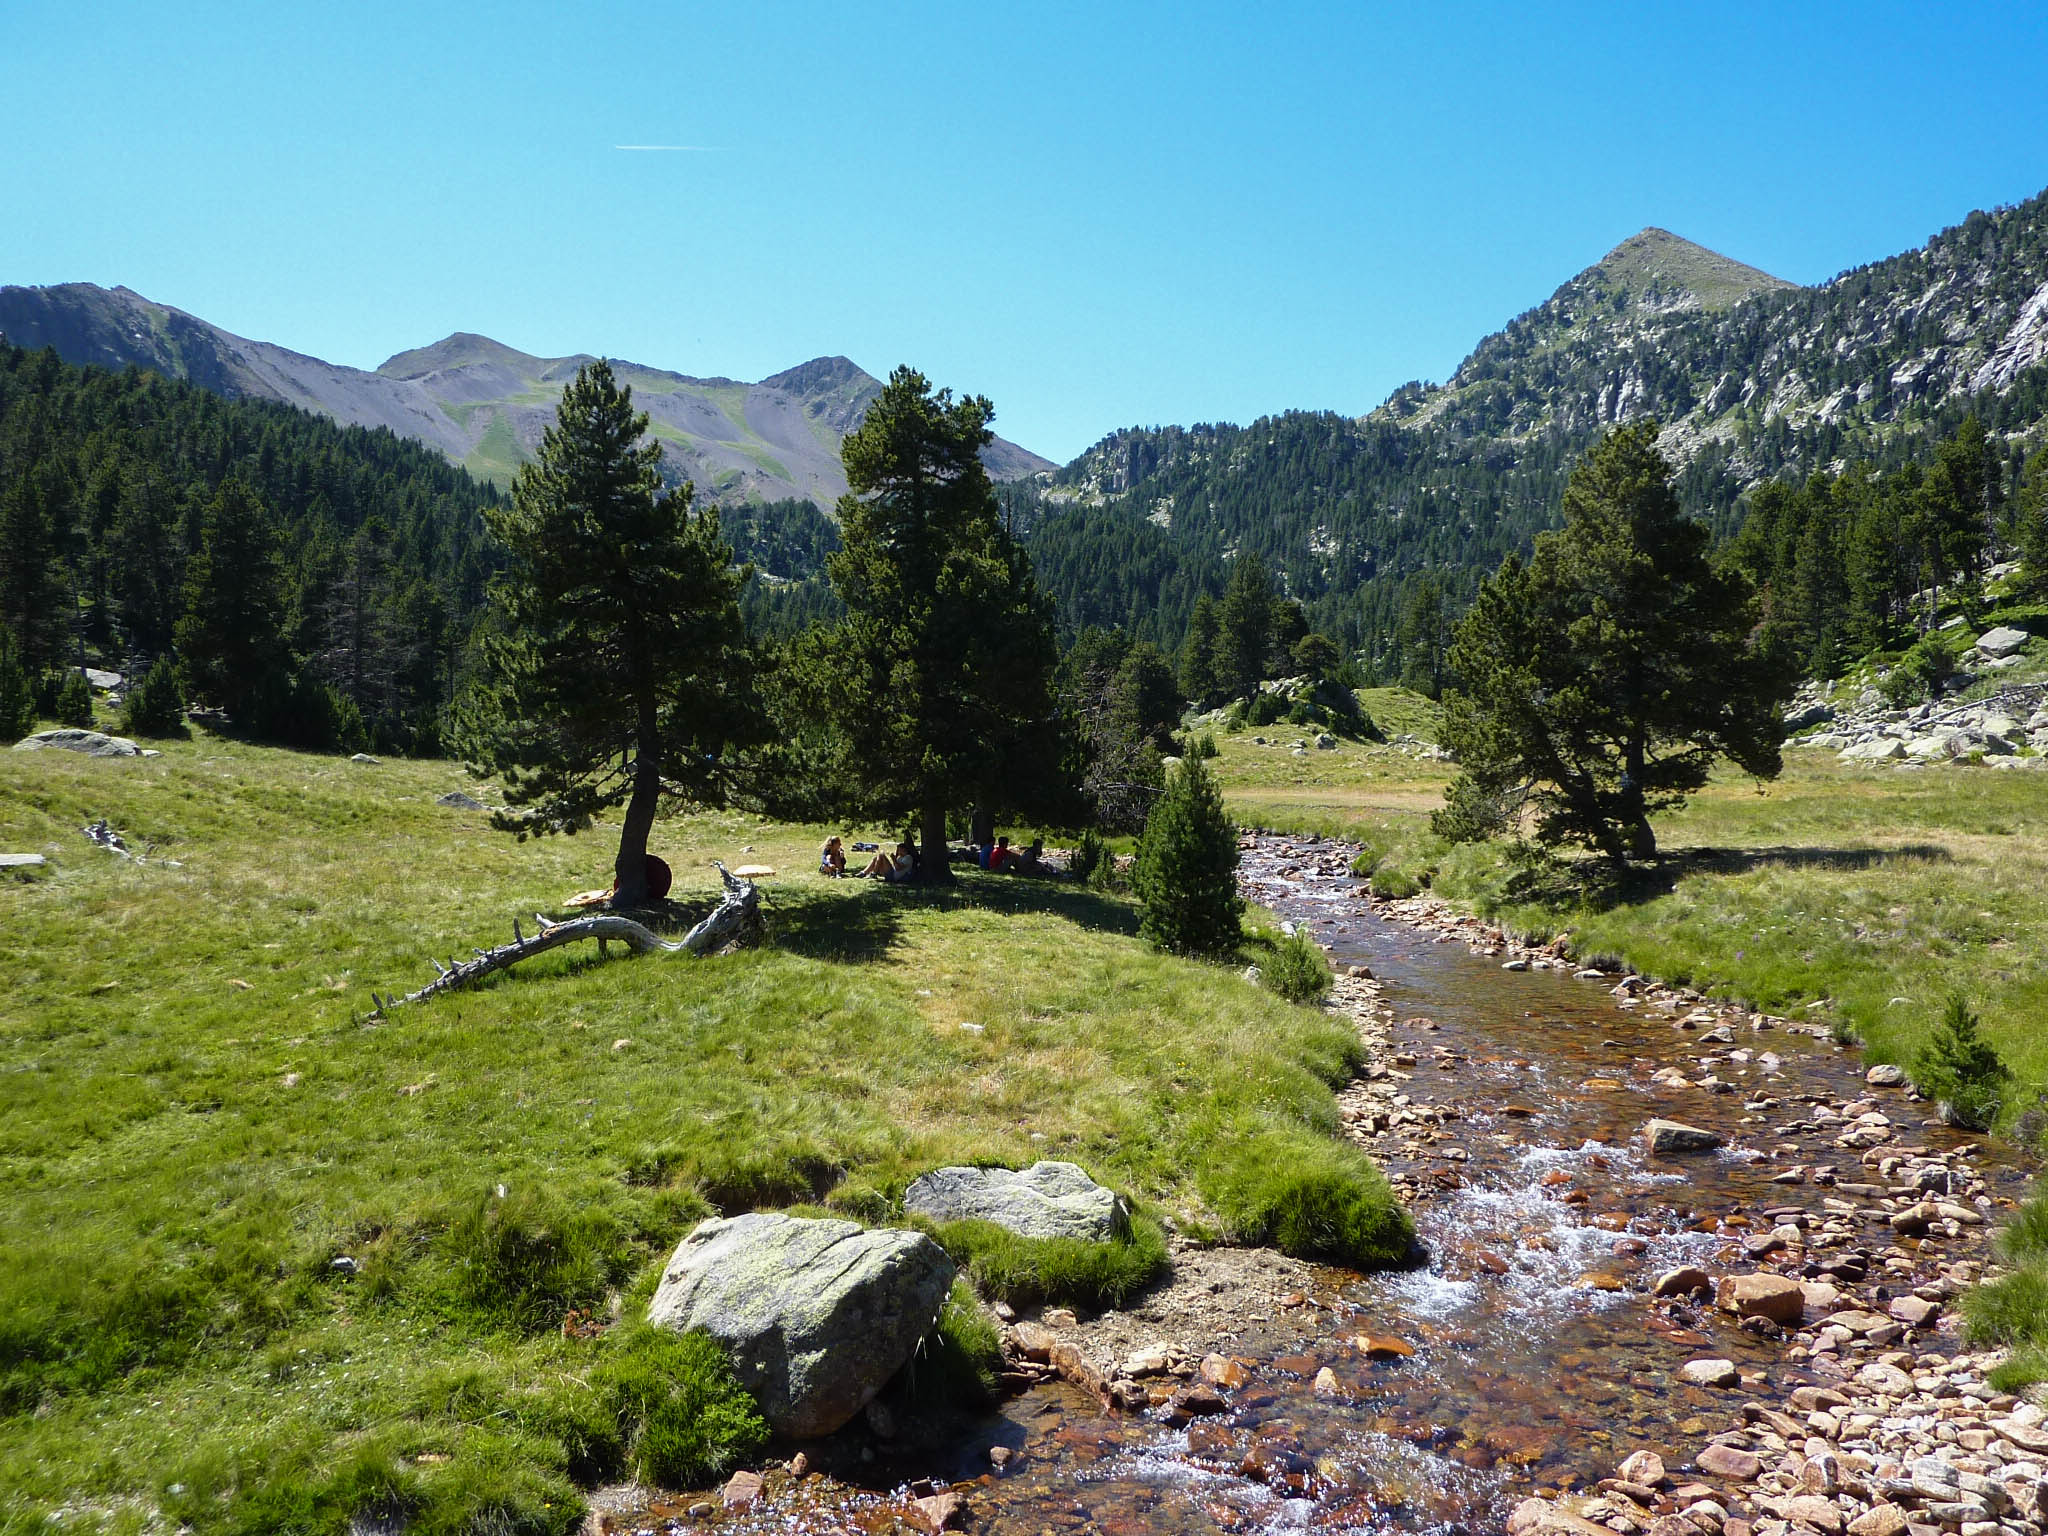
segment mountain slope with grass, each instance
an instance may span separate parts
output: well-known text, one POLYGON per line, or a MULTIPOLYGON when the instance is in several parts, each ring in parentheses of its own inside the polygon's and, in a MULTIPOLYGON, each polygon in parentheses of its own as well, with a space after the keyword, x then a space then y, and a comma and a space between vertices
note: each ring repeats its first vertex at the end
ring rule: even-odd
MULTIPOLYGON (((41 287, 0 286, 0 335, 25 348, 53 347, 67 361, 118 369, 133 365, 201 385, 223 395, 284 401, 348 425, 379 427, 427 443, 475 474, 505 487, 520 466, 531 459, 563 388, 589 354, 543 359, 468 332, 391 357, 373 373, 334 364, 267 342, 249 340, 127 289, 76 283, 41 287)), ((724 502, 808 499, 828 509, 845 490, 838 443, 860 420, 882 384, 844 357, 822 357, 755 383, 692 376, 614 360, 615 371, 634 388, 637 407, 649 413, 672 479, 691 479, 706 497, 724 502)), ((985 456, 992 475, 1002 481, 1050 469, 1051 462, 999 438, 985 456)))

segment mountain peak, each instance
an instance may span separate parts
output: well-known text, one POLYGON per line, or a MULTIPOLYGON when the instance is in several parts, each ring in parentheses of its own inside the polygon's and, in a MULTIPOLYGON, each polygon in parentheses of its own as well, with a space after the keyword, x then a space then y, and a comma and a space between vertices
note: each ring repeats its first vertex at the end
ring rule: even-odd
POLYGON ((533 372, 543 360, 476 333, 456 332, 433 344, 395 354, 376 369, 376 373, 390 378, 409 379, 480 363, 497 364, 522 374, 533 372))
POLYGON ((1623 293, 1631 299, 1720 312, 1760 293, 1798 286, 1737 261, 1659 227, 1650 226, 1621 242, 1566 287, 1590 283, 1606 296, 1623 293))

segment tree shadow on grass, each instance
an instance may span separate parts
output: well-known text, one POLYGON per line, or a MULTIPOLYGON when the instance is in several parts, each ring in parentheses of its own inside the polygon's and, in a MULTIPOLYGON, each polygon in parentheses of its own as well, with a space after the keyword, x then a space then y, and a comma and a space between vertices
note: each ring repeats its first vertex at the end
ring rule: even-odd
POLYGON ((851 963, 883 959, 898 941, 907 915, 914 911, 949 912, 971 910, 1017 915, 1052 914, 1094 931, 1136 935, 1138 918, 1132 906, 1074 882, 963 871, 951 886, 891 885, 874 880, 858 891, 782 887, 763 891, 772 945, 809 958, 851 963))
POLYGON ((1912 859, 1946 863, 1953 859, 1947 849, 1933 844, 1911 844, 1878 848, 1783 846, 1747 849, 1689 848, 1661 855, 1647 863, 1619 867, 1597 858, 1569 860, 1554 855, 1530 857, 1505 883, 1501 893, 1509 902, 1534 904, 1554 910, 1576 909, 1598 911, 1643 904, 1672 893, 1682 879, 1696 875, 1736 876, 1766 869, 1810 870, 1855 873, 1881 868, 1893 860, 1912 859))

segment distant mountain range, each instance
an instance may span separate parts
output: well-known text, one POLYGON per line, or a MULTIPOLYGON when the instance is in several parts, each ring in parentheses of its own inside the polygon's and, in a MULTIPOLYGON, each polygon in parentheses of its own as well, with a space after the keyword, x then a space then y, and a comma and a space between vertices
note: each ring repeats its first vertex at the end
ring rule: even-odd
POLYGON ((1758 481, 1861 461, 1882 465, 1916 457, 1973 411, 2000 436, 2012 462, 2048 432, 2048 192, 2016 206, 1973 215, 1920 248, 1802 288, 1653 227, 1633 236, 1476 347, 1445 384, 1407 384, 1365 417, 1290 411, 1249 424, 1131 429, 1107 436, 1058 473, 1005 491, 1065 622, 1135 625, 1163 644, 1176 644, 1196 594, 1220 591, 1231 557, 1258 552, 1330 632, 1372 650, 1382 646, 1409 586, 1425 572, 1443 578, 1457 596, 1556 519, 1564 479, 1577 455, 1608 426, 1654 416, 1689 507, 1729 528, 1740 518, 1743 494, 1758 481))
MULTIPOLYGON (((589 356, 537 358, 483 336, 465 333, 392 357, 373 373, 334 364, 268 342, 252 341, 127 289, 76 283, 44 287, 0 286, 0 334, 20 347, 53 347, 65 361, 120 369, 133 365, 199 385, 226 396, 279 400, 351 425, 382 427, 431 445, 478 476, 506 486, 553 421, 559 393, 589 356)), ((827 508, 847 489, 838 450, 882 385, 845 357, 821 357, 755 383, 684 375, 613 359, 614 370, 649 417, 670 473, 720 502, 809 499, 827 508)), ((1010 480, 1056 468, 1051 462, 999 437, 984 456, 994 479, 1010 480)))

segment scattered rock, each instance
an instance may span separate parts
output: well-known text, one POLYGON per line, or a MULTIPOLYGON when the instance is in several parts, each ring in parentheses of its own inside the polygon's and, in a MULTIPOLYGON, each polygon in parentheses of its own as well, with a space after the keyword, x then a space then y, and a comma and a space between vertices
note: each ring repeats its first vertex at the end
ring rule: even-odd
POLYGON ((349 761, 358 764, 372 766, 380 766, 380 760, 369 754, 359 752, 351 755, 349 761))
POLYGON ((943 1532, 958 1524, 963 1512, 963 1500, 958 1493, 948 1491, 915 1500, 913 1507, 924 1530, 935 1533, 943 1532))
POLYGON ((436 804, 445 807, 471 811, 481 811, 487 808, 484 803, 462 791, 452 791, 437 797, 436 804))
POLYGON ((1129 1231, 1129 1210, 1114 1192, 1094 1182, 1079 1166, 1068 1162, 1042 1161, 1020 1172, 996 1168, 944 1167, 922 1175, 909 1186, 904 1198, 905 1210, 941 1221, 971 1219, 988 1221, 1020 1235, 1035 1238, 1075 1238, 1104 1242, 1129 1231))
POLYGON ((1681 1365, 1677 1374, 1682 1381, 1690 1385, 1724 1388, 1739 1386, 1740 1379, 1738 1370, 1732 1361, 1722 1358, 1702 1358, 1689 1361, 1681 1365))
POLYGON ((720 1491, 720 1503, 727 1510, 745 1508, 758 1500, 762 1491, 762 1481, 759 1474, 749 1471, 740 1471, 734 1473, 720 1491))
POLYGON ((72 751, 99 758, 139 757, 143 751, 135 741, 96 731, 76 728, 61 728, 38 732, 17 742, 14 749, 18 751, 54 749, 72 751))
POLYGON ((0 855, 0 870, 41 868, 47 864, 45 855, 36 854, 10 853, 0 855))
POLYGON ((1804 1317, 1804 1293, 1798 1281, 1779 1274, 1756 1272, 1748 1274, 1724 1276, 1716 1290, 1715 1302, 1718 1309, 1743 1317, 1761 1317, 1784 1327, 1795 1327, 1804 1317))
POLYGON ((763 1414, 776 1433, 798 1439, 830 1434, 866 1406, 907 1359, 935 1322, 956 1271, 943 1250, 922 1232, 863 1229, 851 1222, 752 1213, 702 1222, 675 1250, 649 1309, 649 1321, 680 1332, 701 1327, 730 1352, 738 1378, 760 1401, 763 1414))
POLYGON ((1998 626, 1976 639, 1975 648, 1987 657, 2002 658, 2022 649, 2028 644, 2031 638, 2028 632, 2007 626, 1998 626))
POLYGON ((1873 1086, 1892 1087, 1902 1086, 1907 1079, 1903 1068, 1894 1064, 1880 1064, 1870 1067, 1865 1075, 1865 1082, 1873 1086))
POLYGON ((1713 1288, 1712 1280, 1705 1270, 1695 1266, 1685 1266, 1665 1272, 1654 1284, 1652 1292, 1654 1297, 1665 1298, 1705 1293, 1713 1288))
POLYGON ((1695 1461, 1700 1470, 1709 1474, 1738 1481, 1748 1481, 1757 1477, 1761 1470, 1761 1459, 1753 1453, 1722 1444, 1709 1444, 1703 1448, 1695 1461))
POLYGON ((1715 1133, 1683 1123, 1661 1118, 1653 1118, 1645 1124, 1642 1133, 1652 1155, 1662 1156, 1715 1150, 1723 1145, 1723 1139, 1715 1133))

